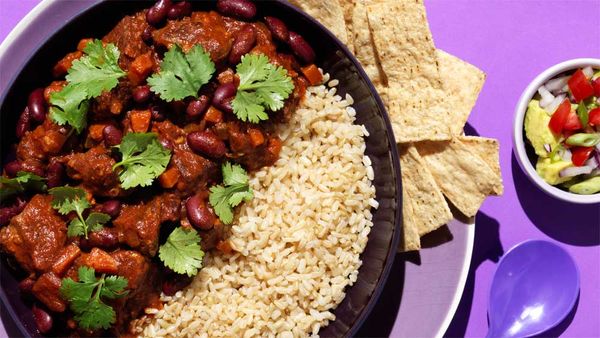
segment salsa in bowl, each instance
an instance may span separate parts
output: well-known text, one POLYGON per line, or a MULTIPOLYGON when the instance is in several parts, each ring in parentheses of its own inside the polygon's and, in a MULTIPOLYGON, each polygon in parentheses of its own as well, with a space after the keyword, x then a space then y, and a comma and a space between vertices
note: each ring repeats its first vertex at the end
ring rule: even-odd
POLYGON ((600 138, 600 59, 577 59, 562 63, 550 68, 541 74, 528 86, 517 105, 514 129, 515 152, 521 166, 531 179, 541 188, 552 195, 565 200, 580 203, 594 203, 600 201, 600 138))

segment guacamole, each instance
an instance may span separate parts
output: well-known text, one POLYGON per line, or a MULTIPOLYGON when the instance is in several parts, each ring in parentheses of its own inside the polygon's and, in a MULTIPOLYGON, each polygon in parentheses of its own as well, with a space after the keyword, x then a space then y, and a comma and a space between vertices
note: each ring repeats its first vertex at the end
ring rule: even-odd
POLYGON ((529 102, 524 121, 525 135, 538 157, 536 165, 536 173, 549 184, 557 186, 576 194, 594 194, 600 192, 600 72, 594 70, 590 67, 577 70, 572 74, 558 77, 549 81, 538 89, 538 94, 529 102))

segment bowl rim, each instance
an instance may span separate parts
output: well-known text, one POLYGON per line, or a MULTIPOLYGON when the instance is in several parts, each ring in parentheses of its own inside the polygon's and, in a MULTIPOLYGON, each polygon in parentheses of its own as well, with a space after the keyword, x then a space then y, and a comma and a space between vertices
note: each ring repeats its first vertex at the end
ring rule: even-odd
MULTIPOLYGON (((402 235, 402 180, 399 156, 391 123, 386 107, 375 87, 357 59, 344 43, 339 40, 334 34, 316 19, 284 0, 270 0, 290 9, 315 25, 325 34, 335 41, 341 51, 354 65, 359 75, 365 82, 382 114, 381 115, 385 128, 388 142, 390 143, 389 154, 391 158, 393 174, 395 179, 396 192, 395 196, 396 204, 396 210, 394 222, 394 231, 390 243, 390 248, 386 256, 382 271, 370 297, 363 309, 347 332, 345 336, 354 336, 371 312, 377 301, 389 276, 396 255, 397 247, 402 235)), ((41 0, 30 12, 25 15, 9 33, 0 45, 0 63, 7 57, 6 53, 25 32, 33 22, 48 11, 53 5, 57 4, 62 0, 41 0)), ((70 14, 57 29, 50 32, 46 31, 45 35, 41 36, 36 48, 29 53, 19 66, 20 70, 48 39, 61 28, 69 23, 84 12, 90 10, 99 4, 111 0, 92 0, 77 9, 75 15, 70 14)), ((28 331, 12 307, 6 306, 8 314, 21 332, 26 334, 28 331)), ((6 80, 6 86, 0 91, 0 102, 4 101, 7 89, 12 86, 17 77, 18 73, 6 80)), ((9 304, 7 295, 4 290, 0 287, 0 299, 3 307, 9 304)))
POLYGON ((513 127, 513 148, 519 165, 533 183, 544 192, 563 201, 580 204, 589 204, 600 203, 600 193, 589 195, 581 195, 562 190, 545 182, 537 173, 533 165, 527 155, 525 147, 525 141, 523 136, 524 130, 524 119, 528 104, 535 94, 537 90, 542 84, 563 72, 576 69, 585 66, 592 66, 600 69, 600 59, 596 58, 577 58, 567 60, 554 65, 546 69, 534 78, 522 93, 515 108, 513 127))

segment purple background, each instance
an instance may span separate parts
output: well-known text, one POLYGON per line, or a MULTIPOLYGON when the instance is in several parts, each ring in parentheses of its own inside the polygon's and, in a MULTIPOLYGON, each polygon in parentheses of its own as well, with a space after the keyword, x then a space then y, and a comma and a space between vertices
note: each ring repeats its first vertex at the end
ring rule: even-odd
MULTIPOLYGON (((512 121, 514 108, 521 93, 534 77, 549 66, 568 59, 582 57, 600 57, 600 0, 540 1, 523 0, 507 1, 425 0, 430 24, 436 46, 476 65, 487 73, 488 77, 475 109, 469 119, 470 126, 480 135, 497 138, 501 141, 500 158, 505 186, 505 196, 487 199, 477 218, 487 218, 476 231, 472 264, 464 294, 455 317, 448 331, 447 336, 484 336, 487 331, 487 299, 492 278, 498 257, 515 244, 527 239, 546 239, 560 243, 574 256, 581 272, 581 291, 577 307, 558 328, 547 334, 552 336, 579 337, 600 337, 600 206, 577 206, 558 201, 542 193, 525 177, 512 153, 512 121)), ((0 0, 0 42, 19 21, 40 0, 0 0)), ((6 335, 0 322, 0 336, 6 335)))

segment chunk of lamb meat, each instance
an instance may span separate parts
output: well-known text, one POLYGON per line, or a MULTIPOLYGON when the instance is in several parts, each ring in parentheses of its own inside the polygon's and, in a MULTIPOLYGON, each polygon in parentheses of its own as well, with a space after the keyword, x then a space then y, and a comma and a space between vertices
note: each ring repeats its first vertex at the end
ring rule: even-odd
POLYGON ((169 193, 157 196, 148 202, 143 202, 139 204, 127 205, 123 206, 119 217, 113 221, 114 226, 118 234, 119 242, 124 243, 131 247, 151 257, 155 255, 158 249, 159 233, 160 227, 163 222, 179 220, 181 200, 174 194, 169 193))
POLYGON ((46 305, 49 309, 55 312, 64 312, 66 308, 66 303, 63 299, 60 293, 60 287, 63 281, 57 275, 52 272, 47 272, 40 276, 34 284, 32 290, 32 292, 36 298, 46 305))
POLYGON ((21 163, 24 170, 36 173, 43 173, 44 167, 44 163, 48 160, 49 156, 58 154, 61 150, 67 139, 68 131, 64 126, 60 126, 46 119, 45 122, 37 127, 32 131, 26 133, 17 146, 17 158, 21 163))
POLYGON ((116 163, 114 159, 110 157, 107 150, 103 147, 97 146, 84 153, 76 153, 65 156, 65 160, 67 168, 67 175, 73 179, 82 181, 82 186, 95 195, 111 197, 122 195, 124 191, 121 187, 117 174, 113 171, 112 167, 116 163))
POLYGON ((194 45, 199 44, 209 53, 213 61, 218 62, 226 58, 233 44, 233 38, 227 30, 222 17, 215 12, 194 12, 191 17, 186 17, 181 20, 169 20, 165 27, 154 31, 152 35, 155 43, 168 48, 176 44, 180 46, 185 52, 189 51, 194 45))
POLYGON ((118 86, 110 91, 104 92, 98 97, 93 100, 91 109, 92 113, 92 120, 100 120, 111 116, 120 114, 128 105, 131 101, 131 90, 142 80, 136 77, 133 79, 133 75, 140 66, 136 67, 136 59, 142 60, 146 53, 151 62, 148 66, 152 69, 158 65, 158 57, 151 47, 148 46, 142 39, 142 34, 148 26, 144 13, 140 12, 132 16, 125 16, 101 41, 115 44, 121 53, 119 60, 119 66, 128 73, 127 77, 122 78, 119 82, 118 86))
POLYGON ((64 221, 60 218, 51 205, 52 197, 48 195, 35 195, 20 214, 14 217, 8 226, 0 229, 0 249, 14 256, 23 268, 29 272, 44 272, 50 270, 57 256, 61 253, 67 238, 67 227, 64 221))
POLYGON ((135 251, 125 250, 118 250, 109 254, 116 260, 118 269, 117 274, 128 279, 128 296, 122 298, 116 299, 111 304, 114 308, 116 312, 116 319, 115 328, 118 336, 128 333, 128 327, 130 320, 139 316, 147 306, 157 301, 160 291, 161 282, 157 266, 146 257, 135 251))
POLYGON ((219 174, 219 168, 215 163, 193 152, 189 147, 186 140, 187 132, 168 121, 153 124, 154 129, 158 134, 160 140, 168 143, 173 146, 173 153, 170 165, 176 167, 180 175, 177 185, 177 189, 186 195, 196 192, 205 188, 210 178, 213 178, 219 174))

